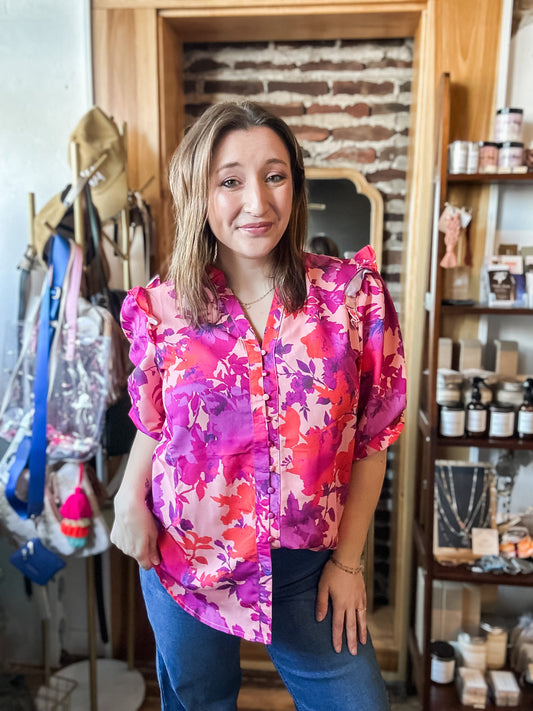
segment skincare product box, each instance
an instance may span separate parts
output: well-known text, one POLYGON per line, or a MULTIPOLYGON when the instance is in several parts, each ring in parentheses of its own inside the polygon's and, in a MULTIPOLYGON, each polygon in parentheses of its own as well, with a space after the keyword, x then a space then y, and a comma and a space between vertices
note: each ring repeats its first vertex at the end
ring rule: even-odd
POLYGON ((518 369, 518 342, 515 341, 494 339, 495 351, 495 372, 500 375, 511 376, 516 376, 518 369))
POLYGON ((520 701, 520 689, 513 673, 509 671, 501 671, 491 670, 487 676, 491 695, 496 706, 515 707, 519 705, 520 701))
POLYGON ((451 338, 445 337, 439 337, 438 344, 438 363, 437 367, 450 370, 452 366, 452 357, 453 343, 451 338))
POLYGON ((458 370, 461 372, 472 369, 480 369, 482 360, 482 343, 477 339, 459 339, 459 357, 458 370))
POLYGON ((472 706, 478 709, 486 709, 488 686, 482 672, 478 669, 462 667, 458 669, 456 680, 456 684, 460 700, 463 705, 472 706))

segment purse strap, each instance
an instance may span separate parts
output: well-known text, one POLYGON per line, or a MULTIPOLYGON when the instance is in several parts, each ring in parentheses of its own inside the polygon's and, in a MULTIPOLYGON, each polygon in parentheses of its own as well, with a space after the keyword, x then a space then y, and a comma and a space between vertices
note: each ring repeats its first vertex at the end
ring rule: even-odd
POLYGON ((59 314, 62 291, 70 255, 70 243, 56 234, 52 239, 50 263, 46 279, 46 288, 40 311, 33 393, 34 407, 31 437, 27 435, 22 439, 10 470, 8 482, 6 486, 6 496, 10 504, 21 518, 38 517, 43 510, 46 466, 46 451, 47 445, 46 428, 50 347, 55 331, 59 314), (29 465, 30 474, 27 501, 20 500, 16 494, 16 485, 21 472, 29 465))

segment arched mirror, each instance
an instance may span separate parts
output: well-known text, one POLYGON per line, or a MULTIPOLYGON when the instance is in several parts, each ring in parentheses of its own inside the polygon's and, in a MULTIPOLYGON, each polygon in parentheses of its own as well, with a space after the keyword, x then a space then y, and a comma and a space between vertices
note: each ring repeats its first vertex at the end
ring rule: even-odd
POLYGON ((381 265, 383 225, 383 200, 378 190, 369 184, 361 172, 347 168, 328 168, 308 167, 305 172, 308 191, 308 239, 318 236, 326 236, 336 244, 340 257, 350 257, 369 243, 376 253, 378 269, 381 265))
MULTIPOLYGON (((328 249, 333 241, 340 257, 348 258, 367 245, 371 245, 375 252, 378 270, 381 266, 383 225, 383 199, 378 190, 369 184, 363 175, 358 171, 346 168, 319 168, 311 167, 306 169, 306 178, 308 194, 308 237, 309 251, 332 254, 328 249)), ((364 573, 367 595, 367 603, 369 614, 373 608, 374 580, 373 574, 374 546, 374 526, 370 525, 363 555, 365 563, 364 573)))

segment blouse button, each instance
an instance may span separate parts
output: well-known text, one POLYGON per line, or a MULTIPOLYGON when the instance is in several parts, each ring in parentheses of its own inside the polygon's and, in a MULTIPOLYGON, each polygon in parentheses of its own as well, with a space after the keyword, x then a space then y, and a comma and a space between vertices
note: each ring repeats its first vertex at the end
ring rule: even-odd
POLYGON ((261 377, 267 377, 268 374, 267 371, 262 371, 261 375, 263 376, 261 377))
POLYGON ((262 356, 265 356, 267 354, 266 350, 262 349, 261 350, 260 352, 262 356))
POLYGON ((270 494, 274 494, 276 490, 274 487, 270 486, 269 488, 268 486, 267 493, 270 494))
POLYGON ((275 518, 275 513, 273 512, 269 512, 267 517, 272 520, 273 519, 275 518))
POLYGON ((266 393, 264 394, 262 395, 264 396, 262 396, 265 401, 269 400, 270 396, 266 393))

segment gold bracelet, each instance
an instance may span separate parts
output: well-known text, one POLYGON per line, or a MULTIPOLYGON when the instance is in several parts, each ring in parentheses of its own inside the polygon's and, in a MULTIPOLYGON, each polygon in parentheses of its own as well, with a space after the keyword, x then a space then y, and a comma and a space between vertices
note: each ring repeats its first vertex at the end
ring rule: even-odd
POLYGON ((343 571, 350 574, 355 575, 359 574, 363 570, 363 566, 361 565, 355 568, 348 567, 336 560, 336 558, 332 555, 329 559, 334 565, 343 571))

